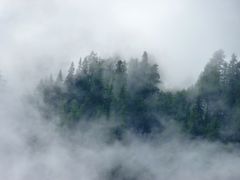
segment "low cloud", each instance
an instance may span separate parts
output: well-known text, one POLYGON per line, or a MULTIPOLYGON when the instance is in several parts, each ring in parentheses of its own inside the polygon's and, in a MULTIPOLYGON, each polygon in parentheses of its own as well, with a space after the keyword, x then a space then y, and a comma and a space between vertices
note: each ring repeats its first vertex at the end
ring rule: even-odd
POLYGON ((239 18, 239 1, 235 0, 226 1, 222 0, 204 1, 200 1, 182 0, 181 2, 174 0, 150 0, 113 1, 105 0, 97 1, 93 0, 87 1, 81 1, 71 0, 67 2, 62 0, 57 1, 51 0, 33 1, 23 0, 19 1, 13 0, 1 0, 0 12, 0 22, 2 25, 0 32, 1 39, 0 50, 0 67, 4 74, 14 81, 17 73, 18 80, 32 80, 39 79, 43 73, 47 71, 55 72, 53 71, 65 65, 70 61, 78 60, 80 56, 84 57, 92 50, 98 52, 100 56, 111 56, 115 54, 119 54, 126 58, 139 56, 145 50, 154 55, 165 73, 163 77, 167 87, 185 87, 191 85, 196 79, 202 69, 214 51, 221 48, 226 50, 227 56, 234 52, 239 55, 239 33, 240 29, 239 18), (39 71, 38 75, 35 71, 39 71))
POLYGON ((178 131, 175 124, 169 124, 168 127, 161 135, 150 138, 137 137, 129 132, 122 141, 108 141, 107 134, 108 126, 99 124, 83 124, 79 126, 79 130, 71 132, 67 131, 63 131, 53 122, 57 122, 57 118, 50 122, 41 117, 40 113, 23 97, 15 96, 13 92, 9 92, 1 93, 0 124, 0 178, 8 180, 29 180, 56 179, 65 180, 82 179, 86 180, 105 179, 116 179, 120 180, 127 179, 148 179, 169 180, 173 179, 186 180, 186 179, 207 180, 217 179, 224 180, 237 180, 240 176, 239 170, 240 160, 238 145, 234 144, 224 144, 216 142, 210 142, 203 140, 192 140, 178 131))
POLYGON ((118 1, 100 0, 81 1, 71 0, 67 2, 62 0, 57 1, 51 0, 34 1, 24 0, 0 0, 0 70, 6 83, 0 92, 0 179, 9 180, 73 180, 77 179, 88 180, 108 180, 112 179, 123 180, 176 180, 199 180, 239 180, 240 157, 238 144, 225 144, 218 142, 211 142, 204 140, 193 140, 180 132, 176 124, 167 123, 167 128, 161 135, 150 138, 136 136, 130 133, 121 141, 109 141, 107 133, 109 127, 99 124, 81 124, 78 131, 73 133, 60 130, 57 124, 58 116, 48 122, 34 107, 28 97, 33 91, 40 79, 48 76, 50 72, 57 72, 62 67, 65 73, 70 61, 78 61, 79 57, 87 55, 91 50, 95 50, 102 56, 121 55, 125 59, 138 56, 145 50, 154 56, 160 66, 162 77, 166 86, 172 88, 178 88, 187 87, 193 83, 213 52, 220 48, 225 49, 228 55, 233 52, 240 54, 239 34, 240 30, 239 15, 239 1, 235 0, 191 1, 164 0, 118 1))

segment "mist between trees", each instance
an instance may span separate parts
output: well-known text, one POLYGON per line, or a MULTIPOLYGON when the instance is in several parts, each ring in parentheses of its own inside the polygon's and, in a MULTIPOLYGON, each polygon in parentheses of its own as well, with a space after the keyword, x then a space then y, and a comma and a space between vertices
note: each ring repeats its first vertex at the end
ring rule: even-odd
POLYGON ((208 180, 216 179, 223 180, 238 180, 240 176, 239 169, 240 164, 239 147, 239 117, 238 113, 239 101, 239 86, 240 64, 235 55, 226 63, 223 51, 217 51, 206 66, 195 85, 185 90, 171 91, 162 89, 162 83, 158 67, 145 52, 141 59, 133 59, 126 62, 119 57, 103 59, 93 53, 81 60, 77 66, 72 63, 66 76, 60 71, 56 78, 50 77, 40 82, 33 96, 18 96, 17 89, 1 86, 3 90, 0 94, 1 101, 0 106, 0 179, 13 180, 73 180, 77 179, 90 180, 175 180, 201 179, 208 180))
POLYGON ((83 121, 100 121, 103 119, 118 125, 112 130, 113 135, 117 137, 121 137, 127 129, 139 134, 143 134, 147 135, 156 132, 160 133, 165 129, 163 120, 174 120, 180 124, 182 131, 194 137, 206 138, 212 140, 220 140, 226 142, 232 141, 236 142, 240 142, 240 63, 234 53, 229 61, 226 61, 223 50, 217 50, 200 75, 197 82, 190 88, 176 91, 164 90, 161 87, 162 82, 160 76, 158 65, 153 62, 146 52, 144 52, 141 59, 131 59, 127 62, 118 57, 103 59, 93 52, 89 55, 79 61, 78 65, 71 64, 67 75, 64 77, 61 70, 55 80, 52 76, 41 81, 38 86, 38 93, 41 95, 43 103, 38 102, 38 106, 41 110, 45 117, 51 119, 51 116, 60 115, 60 126, 74 127, 79 123, 83 121))

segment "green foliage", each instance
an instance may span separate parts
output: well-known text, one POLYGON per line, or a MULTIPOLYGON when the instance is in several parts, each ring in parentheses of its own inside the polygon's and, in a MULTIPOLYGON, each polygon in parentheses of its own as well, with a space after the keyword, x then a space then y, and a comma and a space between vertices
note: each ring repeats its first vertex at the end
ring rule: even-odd
POLYGON ((150 133, 155 129, 161 129, 162 125, 158 118, 174 119, 182 124, 183 130, 189 133, 194 137, 199 137, 211 139, 220 139, 226 141, 240 141, 240 63, 234 54, 229 63, 225 59, 224 51, 218 50, 213 56, 202 72, 196 84, 187 90, 182 90, 174 92, 168 91, 162 91, 159 87, 161 81, 157 64, 151 64, 147 52, 144 52, 141 59, 132 59, 127 63, 119 58, 100 59, 95 52, 91 52, 86 58, 80 60, 76 72, 72 62, 65 80, 60 71, 55 82, 50 78, 41 82, 39 86, 39 90, 42 94, 43 100, 48 106, 46 113, 53 112, 60 114, 63 124, 70 122, 77 123, 83 120, 101 119, 100 116, 110 121, 115 120, 120 126, 116 129, 117 134, 122 133, 124 128, 130 129, 139 133, 150 133))
POLYGON ((58 75, 55 84, 52 79, 42 82, 39 89, 43 96, 43 101, 51 108, 48 108, 61 115, 63 121, 68 122, 78 122, 84 119, 85 120, 99 119, 100 116, 110 120, 115 120, 121 125, 132 129, 135 131, 145 133, 151 131, 152 125, 153 123, 157 124, 158 121, 156 117, 152 116, 153 109, 150 105, 159 92, 158 85, 160 82, 160 76, 158 72, 158 68, 156 64, 150 64, 148 61, 148 54, 145 52, 142 60, 136 62, 138 70, 134 71, 134 67, 128 67, 128 64, 124 61, 118 58, 102 59, 95 53, 91 52, 82 62, 81 58, 76 71, 73 62, 64 81, 63 79, 61 70, 58 75), (131 81, 131 78, 128 74, 132 71, 132 75, 138 79, 131 81), (133 88, 136 84, 137 88, 133 88))

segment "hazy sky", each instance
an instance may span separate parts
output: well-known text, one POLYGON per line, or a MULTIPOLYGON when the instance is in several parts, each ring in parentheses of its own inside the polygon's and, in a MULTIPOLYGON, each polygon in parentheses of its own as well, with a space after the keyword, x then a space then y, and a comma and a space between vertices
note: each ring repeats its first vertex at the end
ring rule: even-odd
POLYGON ((221 48, 225 50, 228 58, 233 51, 240 56, 240 0, 234 0, 84 0, 0 0, 0 69, 11 88, 3 88, 0 95, 0 179, 9 180, 63 180, 82 179, 86 180, 107 179, 106 176, 116 167, 122 167, 119 175, 128 175, 142 179, 187 180, 210 180, 214 179, 225 180, 238 180, 240 176, 239 168, 240 166, 239 145, 215 143, 202 140, 193 141, 179 132, 177 125, 169 121, 169 125, 157 140, 149 141, 130 135, 126 138, 126 142, 106 143, 109 139, 105 139, 109 128, 105 124, 93 126, 82 126, 79 132, 68 137, 68 131, 64 136, 57 131, 55 124, 50 124, 59 118, 55 117, 51 121, 44 119, 26 96, 17 96, 20 90, 25 93, 26 87, 33 85, 38 82, 40 78, 63 67, 68 68, 70 61, 74 61, 94 50, 101 56, 121 55, 125 58, 140 57, 145 49, 156 58, 163 72, 166 86, 173 87, 185 87, 194 82, 202 69, 215 50, 221 48))
POLYGON ((233 51, 240 56, 240 1, 236 0, 117 0, 37 0, 0 0, 0 68, 3 74, 9 81, 18 79, 26 81, 37 79, 42 75, 41 73, 53 71, 65 65, 70 61, 77 61, 80 56, 84 56, 92 50, 95 50, 101 56, 110 56, 115 54, 119 54, 126 58, 135 56, 140 57, 143 51, 146 50, 156 58, 163 71, 165 82, 167 86, 176 87, 182 87, 191 84, 195 80, 214 51, 221 48, 225 50, 228 58, 233 51), (37 70, 41 72, 36 74, 37 70))

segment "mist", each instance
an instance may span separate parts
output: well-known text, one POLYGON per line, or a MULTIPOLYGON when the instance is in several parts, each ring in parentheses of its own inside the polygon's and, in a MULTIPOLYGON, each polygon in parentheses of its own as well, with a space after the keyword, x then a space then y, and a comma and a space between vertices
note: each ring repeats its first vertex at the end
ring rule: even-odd
POLYGON ((161 180, 162 179, 195 179, 208 180, 212 179, 233 180, 238 179, 240 175, 239 173, 240 159, 239 148, 237 144, 224 144, 217 142, 211 142, 204 140, 192 140, 181 132, 175 123, 169 123, 167 128, 164 133, 159 136, 154 138, 138 137, 130 133, 126 134, 123 141, 109 141, 107 134, 109 126, 103 123, 85 124, 80 124, 80 130, 76 132, 69 132, 61 130, 56 126, 57 118, 52 122, 44 120, 36 109, 24 99, 15 96, 10 92, 5 92, 1 97, 1 105, 0 118, 1 122, 0 135, 0 179, 18 180, 59 179, 65 180, 82 179, 86 180, 101 179, 155 179, 161 180))
POLYGON ((42 1, 16 0, 1 0, 0 3, 1 42, 0 47, 0 65, 4 74, 10 78, 16 79, 16 77, 23 81, 30 76, 32 81, 41 78, 41 75, 34 73, 38 70, 51 72, 65 65, 70 61, 78 61, 79 57, 87 55, 92 50, 98 52, 100 56, 106 57, 118 54, 126 58, 133 57, 137 57, 145 50, 155 56, 163 72, 165 86, 171 88, 183 88, 193 84, 209 58, 215 50, 223 48, 229 57, 234 51, 239 56, 239 34, 240 30, 239 15, 239 1, 235 0, 226 1, 224 0, 201 1, 181 0, 183 1, 171 0, 165 0, 115 1, 103 0, 99 1, 91 0, 87 2, 72 0, 68 1, 40 0, 42 1))
POLYGON ((224 49, 228 58, 233 51, 240 56, 240 44, 239 39, 240 33, 240 2, 236 0, 214 0, 210 1, 174 0, 141 0, 121 1, 97 0, 81 1, 73 0, 65 1, 43 0, 39 1, 21 0, 0 0, 0 72, 4 81, 0 85, 0 179, 11 180, 73 180, 77 179, 90 180, 109 180, 113 179, 122 180, 186 180, 191 179, 200 180, 237 180, 240 176, 240 152, 238 143, 226 143, 199 138, 193 138, 182 131, 179 124, 172 119, 158 118, 166 129, 160 134, 155 134, 139 136, 130 131, 126 132, 121 140, 111 139, 109 135, 112 127, 116 125, 114 121, 110 123, 106 120, 99 122, 94 121, 78 123, 77 131, 70 131, 59 126, 61 117, 57 115, 47 119, 33 102, 32 97, 41 100, 41 96, 36 93, 36 87, 39 81, 52 73, 55 79, 60 68, 66 76, 70 61, 78 62, 79 58, 88 55, 93 49, 102 57, 118 56, 125 60, 138 57, 146 50, 151 54, 151 58, 158 63, 163 85, 166 89, 180 89, 187 88, 195 83, 204 66, 214 51, 220 48, 224 49))

